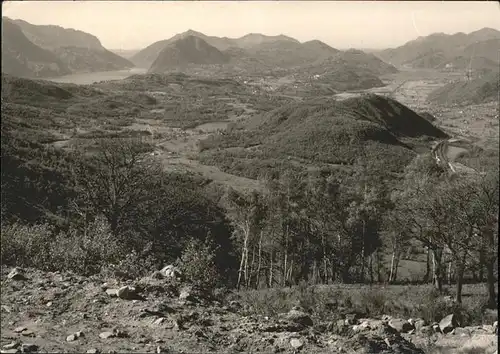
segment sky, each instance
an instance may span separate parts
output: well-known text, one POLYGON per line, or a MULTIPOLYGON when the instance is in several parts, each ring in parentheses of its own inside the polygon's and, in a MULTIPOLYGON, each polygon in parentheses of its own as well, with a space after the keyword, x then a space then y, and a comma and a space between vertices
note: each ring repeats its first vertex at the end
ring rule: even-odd
POLYGON ((386 1, 223 1, 217 2, 205 1, 3 1, 2 6, 3 16, 22 20, 39 25, 51 24, 80 30, 96 35, 107 49, 141 49, 159 40, 163 40, 190 29, 214 36, 239 37, 249 33, 260 33, 268 35, 284 34, 302 41, 318 39, 336 48, 369 48, 378 49, 398 46, 418 37, 437 32, 451 33, 462 32, 468 33, 486 27, 500 29, 500 6, 498 2, 452 1, 386 1))

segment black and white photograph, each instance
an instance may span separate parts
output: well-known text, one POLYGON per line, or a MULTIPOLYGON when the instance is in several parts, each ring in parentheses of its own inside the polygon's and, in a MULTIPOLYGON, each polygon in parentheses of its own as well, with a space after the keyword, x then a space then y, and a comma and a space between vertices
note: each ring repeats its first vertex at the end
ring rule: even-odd
POLYGON ((500 111, 500 2, 491 1, 268 1, 2 1, 1 104, 1 303, 0 353, 103 353, 464 354, 498 354, 499 115, 500 111))

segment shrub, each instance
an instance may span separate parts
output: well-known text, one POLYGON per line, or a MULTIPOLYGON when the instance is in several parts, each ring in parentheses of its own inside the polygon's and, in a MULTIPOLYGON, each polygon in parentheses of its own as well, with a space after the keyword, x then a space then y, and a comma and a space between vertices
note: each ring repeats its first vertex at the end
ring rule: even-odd
POLYGON ((48 271, 71 271, 81 274, 87 275, 99 273, 104 266, 115 263, 123 259, 124 251, 109 231, 109 226, 103 218, 100 217, 90 224, 86 233, 76 229, 71 229, 66 233, 55 233, 53 228, 47 225, 22 226, 17 224, 2 226, 1 241, 1 258, 2 264, 14 266, 32 267, 48 271))
POLYGON ((208 242, 203 242, 196 239, 191 239, 183 251, 181 258, 181 269, 186 279, 194 285, 206 290, 213 290, 220 282, 220 274, 219 274, 215 263, 216 251, 212 245, 208 242))

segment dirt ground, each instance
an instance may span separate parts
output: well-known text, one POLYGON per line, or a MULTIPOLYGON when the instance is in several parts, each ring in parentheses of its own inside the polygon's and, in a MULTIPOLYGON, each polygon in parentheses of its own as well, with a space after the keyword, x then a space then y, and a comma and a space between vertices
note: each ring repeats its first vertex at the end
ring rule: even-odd
POLYGON ((2 269, 1 345, 2 353, 29 352, 47 353, 51 352, 108 353, 126 352, 159 353, 208 353, 212 352, 235 353, 240 352, 293 353, 471 353, 462 348, 475 348, 474 353, 493 353, 497 343, 494 327, 490 325, 455 329, 453 333, 443 334, 438 329, 432 333, 429 325, 403 325, 408 321, 389 318, 357 318, 355 314, 344 313, 345 319, 321 322, 298 308, 273 316, 253 315, 236 300, 226 301, 223 295, 212 297, 176 281, 154 277, 147 277, 137 281, 118 280, 112 277, 85 277, 64 273, 47 273, 31 270, 21 270, 25 280, 8 279, 9 269, 2 269), (116 289, 125 286, 134 287, 127 296, 116 297, 116 289))

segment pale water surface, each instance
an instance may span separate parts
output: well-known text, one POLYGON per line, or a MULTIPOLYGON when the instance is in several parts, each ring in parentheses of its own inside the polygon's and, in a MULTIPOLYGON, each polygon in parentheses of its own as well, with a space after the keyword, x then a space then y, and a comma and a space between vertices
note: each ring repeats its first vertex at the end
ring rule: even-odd
POLYGON ((124 70, 112 71, 96 72, 88 73, 74 74, 51 78, 45 78, 43 79, 55 82, 64 83, 83 84, 81 85, 96 83, 96 82, 112 80, 121 80, 132 75, 139 74, 143 74, 147 72, 147 69, 141 68, 133 68, 124 70))

